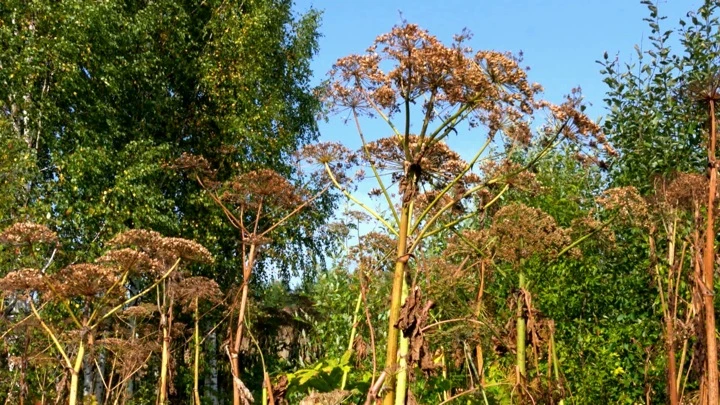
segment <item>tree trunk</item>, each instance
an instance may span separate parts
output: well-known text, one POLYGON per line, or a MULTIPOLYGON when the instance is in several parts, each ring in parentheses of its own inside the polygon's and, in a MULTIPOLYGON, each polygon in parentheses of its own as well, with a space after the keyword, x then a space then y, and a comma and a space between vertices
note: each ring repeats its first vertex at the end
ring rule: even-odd
POLYGON ((217 336, 215 330, 209 334, 205 351, 207 362, 208 371, 205 375, 204 392, 204 397, 207 404, 212 405, 219 405, 217 394, 218 390, 217 343, 217 336))
POLYGON ((105 396, 105 386, 103 385, 102 376, 104 376, 106 371, 107 359, 105 350, 97 350, 98 355, 97 360, 98 364, 98 368, 96 371, 96 377, 94 381, 94 394, 96 399, 99 404, 103 403, 103 400, 105 396))
POLYGON ((94 373, 92 361, 89 357, 83 363, 83 398, 89 398, 89 396, 93 394, 93 375, 94 373))

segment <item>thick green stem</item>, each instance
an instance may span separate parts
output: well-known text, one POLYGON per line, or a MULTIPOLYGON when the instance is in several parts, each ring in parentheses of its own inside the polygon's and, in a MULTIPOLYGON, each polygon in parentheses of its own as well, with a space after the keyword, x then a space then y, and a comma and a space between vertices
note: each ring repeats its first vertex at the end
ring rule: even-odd
MULTIPOLYGON (((159 405, 165 405, 167 401, 168 373, 170 357, 170 333, 172 321, 172 300, 170 297, 168 306, 163 305, 161 317, 163 339, 162 341, 161 364, 160 384, 159 401, 159 405)), ((167 290, 164 288, 164 294, 167 294, 167 290)), ((163 301, 167 298, 163 297, 163 301)))
POLYGON ((73 367, 71 370, 70 395, 69 400, 69 405, 76 405, 77 403, 78 392, 79 382, 79 377, 82 365, 84 359, 85 347, 82 337, 80 342, 73 367))
POLYGON ((194 353, 193 376, 194 382, 193 389, 194 405, 201 405, 200 399, 199 392, 199 368, 200 348, 199 325, 199 303, 198 297, 195 297, 194 302, 195 307, 194 316, 194 346, 195 351, 194 353))
MULTIPOLYGON (((409 339, 402 334, 401 333, 400 338, 398 357, 398 362, 399 360, 396 387, 396 396, 395 405, 405 405, 407 388, 407 357, 409 350, 409 339)), ((408 285, 403 277, 401 304, 404 304, 408 295, 408 285)))
MULTIPOLYGON (((555 341, 554 336, 554 329, 553 329, 550 336, 551 357, 552 359, 554 376, 556 383, 560 384, 561 383, 557 353, 555 341)), ((558 403, 560 405, 564 405, 564 399, 560 399, 558 403)))
POLYGON ((525 377, 526 375, 526 325, 524 311, 524 300, 525 302, 524 292, 526 285, 525 275, 520 271, 519 278, 519 286, 520 290, 517 301, 517 327, 516 325, 517 335, 516 343, 517 349, 517 354, 516 363, 519 374, 525 377))
MULTIPOLYGON (((352 353, 355 337, 357 332, 358 316, 361 307, 362 299, 362 292, 359 291, 354 312, 351 331, 349 339, 347 351, 352 353)), ((344 390, 347 382, 347 378, 350 371, 347 368, 343 373, 340 390, 344 390)))
POLYGON ((401 210, 400 226, 397 247, 397 256, 394 274, 389 318, 386 359, 386 370, 388 377, 386 381, 386 385, 387 389, 383 401, 383 405, 395 405, 395 374, 396 372, 399 331, 396 326, 399 317, 402 300, 402 287, 404 280, 406 264, 408 259, 407 254, 407 249, 408 229, 410 213, 410 203, 403 203, 401 210))

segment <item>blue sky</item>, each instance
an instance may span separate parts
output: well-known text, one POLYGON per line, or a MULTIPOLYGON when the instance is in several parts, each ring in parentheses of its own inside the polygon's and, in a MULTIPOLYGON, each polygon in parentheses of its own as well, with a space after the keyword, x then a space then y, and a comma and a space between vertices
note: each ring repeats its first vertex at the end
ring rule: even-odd
MULTIPOLYGON (((332 0, 296 0, 295 7, 296 12, 304 12, 312 7, 323 12, 319 55, 313 60, 313 68, 318 82, 323 78, 336 59, 352 53, 361 53, 369 46, 377 35, 387 32, 404 18, 425 28, 446 43, 465 26, 475 34, 471 44, 476 49, 489 49, 524 53, 524 64, 530 67, 529 78, 545 86, 547 100, 558 102, 574 87, 581 86, 586 99, 594 105, 589 111, 592 118, 599 118, 604 111, 602 100, 605 90, 596 60, 600 59, 606 50, 611 56, 618 55, 622 61, 631 61, 634 56, 634 44, 641 44, 650 31, 643 19, 648 16, 647 9, 637 0, 397 0, 374 0, 354 1, 332 0)), ((660 13, 669 17, 663 24, 668 29, 678 28, 677 20, 702 4, 702 0, 658 0, 660 13)), ((322 124, 323 138, 337 138, 327 131, 337 131, 336 123, 322 124)))

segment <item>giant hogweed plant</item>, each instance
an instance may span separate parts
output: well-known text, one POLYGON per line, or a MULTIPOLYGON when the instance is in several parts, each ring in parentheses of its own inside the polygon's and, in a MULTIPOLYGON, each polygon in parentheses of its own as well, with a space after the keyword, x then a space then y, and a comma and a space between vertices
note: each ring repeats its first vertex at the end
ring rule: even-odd
POLYGON ((356 154, 337 144, 321 144, 305 148, 304 155, 309 160, 324 167, 329 181, 383 225, 396 239, 395 266, 392 285, 386 351, 384 404, 404 403, 406 397, 405 368, 398 368, 398 347, 401 342, 398 326, 403 294, 403 285, 409 262, 424 240, 464 221, 495 204, 514 185, 514 181, 559 144, 569 142, 612 153, 599 127, 584 115, 579 92, 574 90, 563 104, 555 105, 540 98, 542 87, 529 81, 518 56, 492 51, 473 51, 467 43, 471 36, 467 31, 457 35, 449 46, 416 25, 405 23, 378 37, 364 54, 352 55, 339 59, 333 67, 323 100, 330 112, 347 114, 356 127, 362 146, 356 154), (372 193, 386 203, 387 216, 382 215, 352 193, 343 170, 360 164, 360 178, 365 178, 363 170, 378 184, 372 193), (447 145, 451 135, 476 138, 478 148, 467 162, 447 145), (363 121, 376 117, 388 125, 390 137, 369 140, 363 131, 363 121), (535 154, 521 164, 511 161, 517 151, 534 150, 535 154), (462 205, 470 205, 473 209, 448 217, 448 213, 462 205), (548 120, 537 130, 531 129, 542 112, 548 120), (414 211, 422 194, 430 196, 419 213, 414 211), (488 165, 506 170, 474 170, 488 165), (487 193, 491 185, 500 185, 487 193))
MULTIPOLYGON (((174 168, 186 171, 202 188, 220 210, 228 222, 238 233, 239 246, 238 251, 242 264, 240 284, 234 296, 229 299, 231 304, 230 313, 235 317, 230 317, 227 325, 229 344, 225 346, 233 382, 233 405, 252 403, 254 399, 251 393, 242 380, 242 367, 240 355, 243 342, 250 337, 247 329, 250 287, 263 253, 269 256, 268 246, 273 247, 277 235, 283 227, 293 226, 298 239, 304 230, 302 212, 308 212, 313 205, 327 191, 328 187, 323 188, 313 195, 306 184, 298 186, 277 172, 269 169, 256 170, 238 174, 223 182, 215 181, 215 172, 204 157, 188 154, 184 154, 173 163, 174 168)), ((264 369, 263 388, 263 395, 273 395, 269 375, 264 369)))
MULTIPOLYGON (((167 281, 184 262, 211 262, 212 258, 208 250, 195 242, 179 238, 165 238, 154 232, 138 230, 130 230, 115 237, 108 245, 115 247, 93 263, 72 264, 57 270, 53 269, 53 259, 59 248, 57 236, 45 226, 29 223, 19 223, 5 229, 0 235, 0 243, 14 247, 21 256, 24 249, 34 256, 38 244, 54 244, 55 247, 42 268, 20 268, 10 272, 0 279, 0 290, 8 297, 12 297, 16 308, 10 311, 18 316, 17 324, 24 322, 30 317, 34 318, 51 343, 52 350, 57 354, 61 365, 69 376, 66 395, 70 405, 74 405, 78 401, 81 371, 86 361, 92 357, 95 345, 104 346, 104 339, 97 340, 113 318, 167 281), (131 278, 145 278, 148 285, 140 291, 134 291, 130 286, 131 278), (30 316, 21 318, 23 306, 30 309, 30 316), (58 314, 68 321, 58 323, 58 314)), ((159 403, 166 403, 167 374, 169 358, 169 341, 164 333, 162 344, 162 357, 159 386, 159 403)), ((163 315, 161 324, 165 333, 169 327, 167 320, 163 315)), ((60 382, 58 396, 64 396, 65 383, 60 382)), ((23 394, 21 389, 20 396, 21 403, 23 394)))

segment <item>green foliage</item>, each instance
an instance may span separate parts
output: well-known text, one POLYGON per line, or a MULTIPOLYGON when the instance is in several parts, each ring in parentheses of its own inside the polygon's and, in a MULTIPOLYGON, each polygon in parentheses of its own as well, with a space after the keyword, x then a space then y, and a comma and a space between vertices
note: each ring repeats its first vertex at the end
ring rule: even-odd
MULTIPOLYGON (((582 154, 593 143, 604 144, 603 134, 583 145, 510 142, 502 165, 487 164, 464 185, 463 162, 442 143, 441 152, 423 175, 434 172, 445 188, 449 211, 422 238, 412 239, 404 277, 418 291, 416 308, 405 307, 402 317, 420 322, 409 328, 412 355, 423 352, 425 363, 414 358, 409 387, 417 403, 440 403, 455 395, 468 403, 573 403, 577 404, 667 402, 663 308, 658 292, 676 264, 663 257, 669 250, 667 220, 678 217, 677 241, 691 243, 694 219, 690 213, 651 211, 660 199, 655 191, 658 178, 671 179, 678 172, 703 173, 707 167, 705 147, 708 117, 702 102, 714 88, 720 56, 719 3, 708 0, 679 25, 680 53, 670 48, 674 32, 660 27, 663 19, 654 1, 642 0, 648 9, 649 48, 636 47, 636 63, 627 65, 606 55, 601 62, 609 111, 603 128, 619 153, 608 164, 582 154), (597 201, 607 185, 635 185, 648 199, 655 246, 648 242, 649 228, 620 217, 597 201), (522 222, 526 237, 507 232, 502 240, 492 232, 497 210, 520 204, 547 215, 544 230, 523 218, 505 218, 505 222, 522 222), (582 241, 571 249, 537 242, 539 251, 511 262, 499 253, 501 248, 529 249, 524 242, 551 233, 561 242, 582 241), (516 318, 527 321, 527 380, 519 379, 514 360, 518 352, 516 318), (522 177, 510 178, 515 169, 523 169, 522 177)), ((307 176, 296 168, 293 154, 318 136, 314 117, 320 107, 311 87, 309 63, 317 49, 319 13, 294 16, 291 0, 205 1, 86 1, 8 0, 0 5, 0 229, 20 221, 49 223, 65 246, 8 244, 0 248, 0 277, 17 268, 36 267, 49 276, 69 263, 90 262, 106 249, 105 240, 126 228, 147 228, 196 240, 213 251, 217 264, 185 270, 212 276, 226 291, 232 317, 237 287, 242 285, 242 236, 228 224, 221 209, 208 197, 244 173, 270 167, 308 196, 324 188, 322 176, 307 176), (190 172, 178 169, 177 158, 186 153, 206 158, 217 182, 204 190, 190 172)), ((252 278, 245 336, 240 349, 241 379, 258 400, 266 370, 274 383, 287 379, 287 400, 294 404, 309 394, 337 392, 347 375, 348 400, 360 403, 385 367, 389 315, 387 309, 396 240, 384 233, 360 234, 369 218, 355 215, 351 224, 324 225, 337 201, 327 193, 269 235, 252 278), (321 270, 327 258, 336 261, 331 271, 321 270)), ((61 385, 67 371, 56 367, 59 354, 37 324, 17 322, 30 314, 27 302, 41 303, 40 296, 7 296, 0 306, 0 401, 13 402, 26 384, 28 401, 61 385)), ((232 378, 227 362, 223 308, 201 304, 202 334, 215 333, 216 352, 202 352, 202 373, 218 372, 218 402, 229 403, 232 378)), ((183 326, 194 320, 180 311, 173 318, 171 402, 189 403, 192 396, 191 342, 183 326)), ((97 328, 97 339, 143 336, 145 346, 156 344, 159 319, 153 311, 144 318, 114 317, 97 328)), ((150 349, 124 403, 150 403, 156 397, 159 356, 150 349)), ((369 143, 367 162, 402 161, 419 151, 390 139, 369 143)), ((64 307, 51 303, 39 308, 45 320, 60 334, 72 330, 67 318, 83 300, 73 299, 64 307)), ((689 370, 687 399, 699 388, 698 369, 689 367, 691 356, 703 356, 693 335, 684 337, 689 355, 678 364, 689 370)), ((690 248, 679 278, 679 301, 690 301, 693 286, 690 248)), ((422 151, 415 163, 377 167, 402 181, 409 167, 426 163, 422 151)), ((317 162, 331 166, 342 146, 317 146, 317 162)), ((433 142, 446 138, 467 115, 460 114, 440 126, 433 142)), ((132 275, 126 280, 129 294, 146 288, 149 279, 132 275)), ((414 206, 415 235, 435 213, 419 219, 424 207, 414 206)), ((380 186, 388 201, 411 189, 380 186)), ((692 302, 681 302, 679 321, 690 310, 692 302)), ((152 294, 128 305, 156 303, 152 294)), ((389 114, 400 111, 394 103, 386 106, 389 114)), ((84 309, 105 301, 99 296, 84 309)), ((381 218, 392 223, 391 210, 381 218)), ((425 120, 445 119, 428 113, 425 120)), ((683 323, 681 332, 696 331, 683 323)), ((203 378, 200 390, 210 391, 203 378)), ((263 229, 274 217, 257 225, 263 229)))
MULTIPOLYGON (((144 227, 196 239, 220 252, 235 248, 235 235, 226 225, 204 226, 220 213, 205 204, 197 182, 168 168, 184 151, 207 156, 221 180, 254 168, 270 166, 287 176, 294 173, 288 157, 299 147, 317 136, 314 117, 318 104, 311 92, 309 60, 315 54, 319 13, 312 11, 295 19, 288 0, 242 2, 159 1, 151 3, 118 1, 91 3, 81 1, 57 2, 39 0, 4 2, 0 9, 0 64, 2 68, 2 139, 10 162, 16 162, 1 185, 13 180, 14 200, 34 206, 39 215, 49 214, 59 234, 74 242, 68 253, 88 258, 100 251, 99 242, 126 228, 144 227), (42 179, 30 174, 42 172, 42 179)), ((306 219, 308 237, 289 240, 286 245, 307 245, 328 204, 306 219)), ((279 256, 286 263, 298 254, 298 249, 279 256)), ((9 202, 1 206, 4 217, 11 207, 9 202)), ((223 263, 223 274, 236 266, 223 263)))
MULTIPOLYGON (((339 389, 343 373, 351 370, 350 359, 352 352, 348 351, 339 359, 333 358, 328 358, 309 367, 297 370, 291 373, 286 374, 289 386, 288 390, 288 394, 292 395, 297 393, 304 394, 308 394, 314 391, 316 392, 327 393, 339 389)), ((366 383, 365 389, 368 388, 366 383)))
POLYGON ((634 64, 623 64, 617 59, 611 60, 607 53, 600 63, 608 91, 605 101, 610 111, 606 117, 604 128, 620 155, 612 164, 612 181, 619 185, 634 185, 644 192, 649 191, 654 176, 682 172, 697 172, 705 169, 707 162, 704 146, 706 141, 707 113, 698 102, 702 97, 697 88, 708 88, 710 81, 717 73, 717 63, 720 57, 720 50, 717 45, 720 33, 716 15, 718 8, 717 2, 705 1, 698 11, 688 13, 689 21, 680 20, 680 32, 681 52, 673 52, 669 45, 674 30, 666 30, 661 27, 662 16, 655 3, 649 0, 643 0, 649 11, 648 23, 650 30, 650 43, 647 49, 636 46, 637 60, 634 64))

